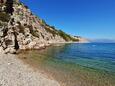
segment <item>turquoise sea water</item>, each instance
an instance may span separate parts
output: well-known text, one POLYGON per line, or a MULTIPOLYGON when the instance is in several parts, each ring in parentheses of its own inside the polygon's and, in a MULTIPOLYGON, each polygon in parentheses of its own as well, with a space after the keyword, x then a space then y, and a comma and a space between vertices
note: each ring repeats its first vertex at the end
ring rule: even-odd
POLYGON ((92 44, 91 43, 87 44, 66 44, 63 46, 59 48, 60 47, 55 48, 51 48, 49 52, 49 54, 52 54, 50 55, 57 59, 59 59, 63 61, 65 61, 69 63, 70 62, 75 64, 79 64, 79 65, 88 67, 98 69, 104 70, 110 72, 114 72, 115 74, 115 44, 111 43, 99 43, 101 44, 97 43, 99 44, 93 43, 92 44))
POLYGON ((43 69, 58 81, 63 84, 61 85, 64 86, 115 86, 115 44, 113 43, 87 43, 85 44, 65 44, 58 46, 55 45, 47 48, 47 49, 39 51, 31 51, 27 52, 27 54, 23 53, 30 59, 30 61, 37 64, 37 66, 41 66, 42 70, 43 69))

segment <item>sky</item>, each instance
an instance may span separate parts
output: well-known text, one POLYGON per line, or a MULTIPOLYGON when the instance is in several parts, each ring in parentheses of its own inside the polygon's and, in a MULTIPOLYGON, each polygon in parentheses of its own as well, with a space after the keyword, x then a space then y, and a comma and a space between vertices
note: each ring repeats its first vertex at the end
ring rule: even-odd
POLYGON ((91 39, 115 39, 115 0, 20 0, 25 4, 31 9, 33 13, 37 15, 41 18, 45 20, 49 25, 55 26, 55 27, 64 31, 72 35, 76 35, 91 39))

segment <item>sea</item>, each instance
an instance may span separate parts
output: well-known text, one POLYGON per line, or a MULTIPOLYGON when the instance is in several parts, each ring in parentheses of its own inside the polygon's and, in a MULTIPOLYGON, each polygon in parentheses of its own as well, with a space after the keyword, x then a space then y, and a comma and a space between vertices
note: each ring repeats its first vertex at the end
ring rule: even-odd
POLYGON ((27 62, 28 62, 35 65, 35 67, 43 71, 54 79, 58 81, 61 85, 62 86, 115 86, 115 43, 71 43, 69 44, 55 44, 42 50, 37 50, 25 51, 19 56, 23 56, 26 57, 27 62))

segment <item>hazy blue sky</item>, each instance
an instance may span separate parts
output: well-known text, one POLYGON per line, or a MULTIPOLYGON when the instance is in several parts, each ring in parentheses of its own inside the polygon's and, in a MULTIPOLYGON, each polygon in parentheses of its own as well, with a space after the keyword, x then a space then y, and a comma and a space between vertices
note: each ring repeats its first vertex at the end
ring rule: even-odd
POLYGON ((100 38, 115 39, 115 0, 20 0, 23 1, 33 12, 34 13, 43 19, 49 24, 54 26, 59 29, 61 29, 68 33, 75 35, 79 35, 88 38, 100 38))

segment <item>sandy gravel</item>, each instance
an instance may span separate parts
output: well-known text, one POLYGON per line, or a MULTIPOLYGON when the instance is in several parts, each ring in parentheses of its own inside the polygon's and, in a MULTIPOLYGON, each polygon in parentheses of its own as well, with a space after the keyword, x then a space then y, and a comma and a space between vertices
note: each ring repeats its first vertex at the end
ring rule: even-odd
POLYGON ((46 77, 46 76, 42 74, 38 71, 35 72, 32 68, 28 67, 30 66, 23 63, 23 62, 14 55, 9 54, 5 55, 6 54, 0 54, 0 86, 60 86, 55 80, 51 80, 47 78, 46 77))

